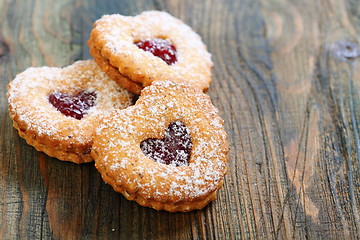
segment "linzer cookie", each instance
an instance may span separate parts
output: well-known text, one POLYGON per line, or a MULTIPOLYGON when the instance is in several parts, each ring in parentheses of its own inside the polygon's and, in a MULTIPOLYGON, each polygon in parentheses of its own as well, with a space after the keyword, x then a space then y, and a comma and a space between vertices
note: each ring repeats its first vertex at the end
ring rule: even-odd
POLYGON ((228 154, 227 136, 223 127, 223 120, 219 117, 218 110, 212 105, 209 96, 185 83, 166 81, 155 82, 150 86, 143 89, 140 97, 135 105, 123 110, 115 110, 105 117, 97 130, 91 154, 95 161, 95 165, 105 181, 113 187, 115 191, 122 193, 127 199, 136 201, 141 205, 172 212, 179 211, 184 212, 202 208, 211 201, 215 199, 217 190, 221 188, 227 170, 228 154))
POLYGON ((191 85, 204 91, 208 88, 211 82, 211 69, 213 65, 210 53, 208 52, 199 35, 188 26, 181 21, 164 12, 156 11, 148 11, 136 16, 106 15, 96 21, 93 28, 88 42, 91 54, 100 67, 113 79, 122 86, 139 95, 144 86, 148 86, 154 81, 162 81, 180 79, 184 79, 191 85))
POLYGON ((99 122, 104 114, 114 109, 121 109, 132 105, 133 94, 127 90, 120 87, 103 72, 93 60, 79 61, 65 68, 46 67, 30 68, 19 74, 8 86, 8 99, 10 115, 13 120, 14 126, 25 140, 36 149, 61 160, 79 163, 92 161, 90 154, 94 134, 99 122))

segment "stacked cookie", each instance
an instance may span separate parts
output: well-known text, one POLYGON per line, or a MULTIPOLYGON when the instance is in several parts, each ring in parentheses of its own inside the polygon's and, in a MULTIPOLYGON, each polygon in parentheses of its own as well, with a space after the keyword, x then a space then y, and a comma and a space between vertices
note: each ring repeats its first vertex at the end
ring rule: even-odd
POLYGON ((212 64, 211 57, 200 37, 181 21, 164 12, 149 11, 136 16, 107 15, 95 22, 88 42, 91 54, 95 60, 79 61, 65 68, 30 68, 20 74, 9 84, 8 95, 10 115, 21 137, 37 149, 61 160, 79 163, 94 161, 105 182, 113 186, 114 190, 123 194, 127 199, 136 201, 141 205, 172 212, 179 211, 189 211, 202 208, 216 197, 216 191, 221 188, 227 167, 228 155, 227 136, 217 109, 213 106, 208 95, 203 92, 210 86, 212 64))

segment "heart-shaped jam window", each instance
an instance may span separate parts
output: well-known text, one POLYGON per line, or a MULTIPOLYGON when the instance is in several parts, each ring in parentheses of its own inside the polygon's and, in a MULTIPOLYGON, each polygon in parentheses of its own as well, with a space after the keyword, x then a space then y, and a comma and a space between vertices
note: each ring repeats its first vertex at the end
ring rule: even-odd
POLYGON ((141 142, 140 147, 144 154, 151 159, 156 162, 169 165, 178 166, 187 166, 189 163, 192 145, 190 134, 188 129, 185 124, 180 121, 175 121, 170 124, 165 131, 164 137, 163 139, 151 138, 145 140, 141 142))
POLYGON ((176 51, 177 53, 175 46, 167 39, 156 38, 152 39, 135 42, 135 45, 141 49, 145 51, 151 52, 153 55, 159 57, 169 65, 170 65, 174 64, 177 60, 176 51))
POLYGON ((83 118, 87 113, 90 108, 95 105, 96 99, 96 93, 87 91, 82 91, 74 95, 68 93, 64 93, 55 91, 49 95, 49 102, 59 111, 63 114, 74 118, 79 120, 83 118))

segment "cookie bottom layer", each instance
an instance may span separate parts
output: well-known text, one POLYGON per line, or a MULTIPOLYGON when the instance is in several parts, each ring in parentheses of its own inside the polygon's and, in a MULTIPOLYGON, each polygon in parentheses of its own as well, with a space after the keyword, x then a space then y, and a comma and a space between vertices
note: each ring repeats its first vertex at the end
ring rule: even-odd
POLYGON ((20 136, 26 140, 27 144, 31 145, 37 150, 45 153, 50 156, 58 159, 64 161, 70 161, 78 164, 92 162, 93 160, 90 154, 91 149, 91 145, 87 146, 82 146, 81 149, 71 149, 71 151, 67 151, 62 148, 61 149, 61 145, 53 143, 46 138, 42 139, 38 139, 35 134, 30 134, 25 131, 21 130, 18 124, 14 121, 13 125, 15 129, 17 129, 20 136), (84 150, 85 147, 85 152, 84 150))
MULTIPOLYGON (((152 208, 156 210, 164 210, 170 212, 188 212, 194 210, 198 210, 203 208, 210 202, 216 199, 217 190, 221 188, 223 184, 223 180, 219 183, 217 189, 206 196, 200 199, 189 202, 184 201, 176 202, 162 202, 149 198, 143 198, 136 194, 129 193, 126 189, 121 186, 117 185, 115 181, 104 171, 99 171, 102 173, 102 177, 104 181, 112 186, 115 191, 120 193, 124 195, 127 200, 134 201, 141 205, 141 206, 148 207, 152 208)), ((96 165, 97 169, 101 166, 96 165)), ((96 154, 94 151, 92 154, 96 154)))

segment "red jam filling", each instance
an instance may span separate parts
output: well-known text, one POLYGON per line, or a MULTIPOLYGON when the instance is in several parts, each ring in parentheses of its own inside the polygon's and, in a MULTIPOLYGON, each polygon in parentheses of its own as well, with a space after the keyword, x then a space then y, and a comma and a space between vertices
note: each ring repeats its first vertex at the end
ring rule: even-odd
POLYGON ((91 107, 95 105, 96 97, 96 93, 87 91, 81 91, 75 95, 59 92, 54 92, 49 95, 49 102, 59 111, 63 114, 67 116, 72 117, 79 120, 83 118, 91 107))
POLYGON ((141 49, 145 51, 151 52, 153 55, 159 57, 169 65, 170 65, 174 64, 177 60, 176 51, 177 53, 175 46, 167 39, 156 38, 152 39, 135 42, 135 45, 141 49))
POLYGON ((180 166, 186 166, 189 164, 190 156, 192 145, 190 134, 188 129, 185 124, 180 121, 175 121, 170 124, 165 131, 164 139, 149 138, 141 142, 140 147, 144 154, 151 159, 156 162, 169 165, 180 166))

